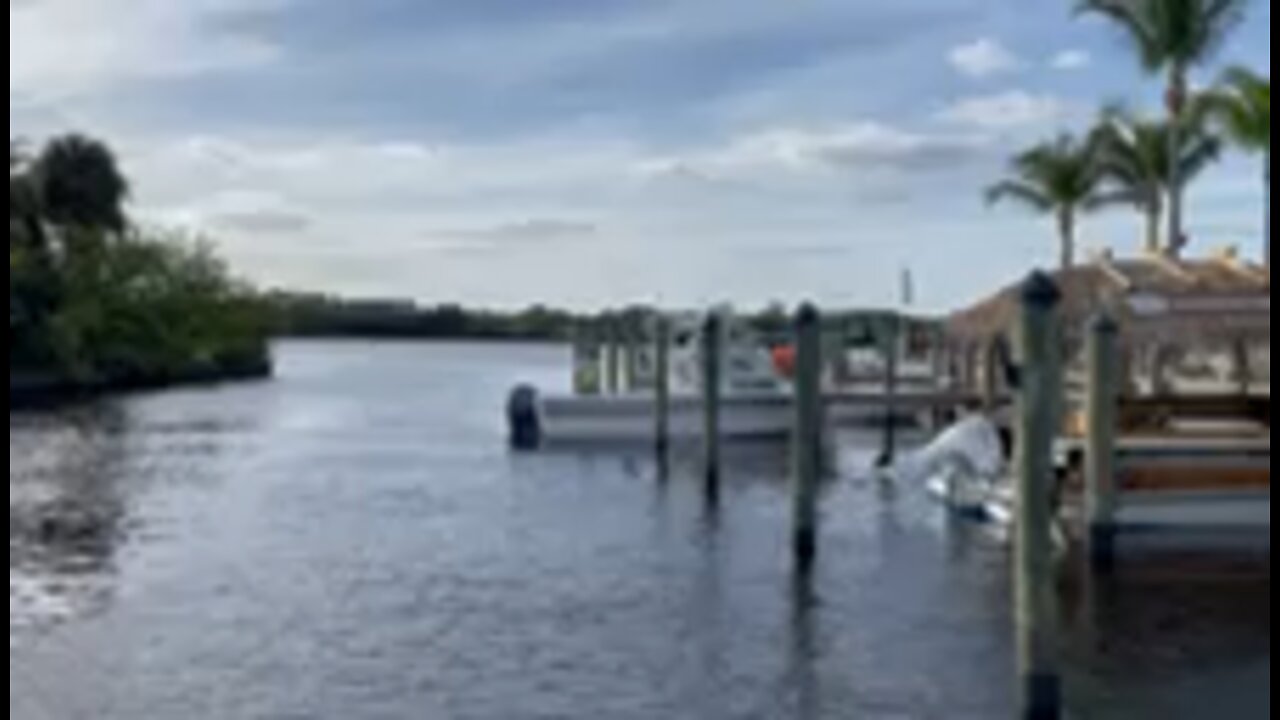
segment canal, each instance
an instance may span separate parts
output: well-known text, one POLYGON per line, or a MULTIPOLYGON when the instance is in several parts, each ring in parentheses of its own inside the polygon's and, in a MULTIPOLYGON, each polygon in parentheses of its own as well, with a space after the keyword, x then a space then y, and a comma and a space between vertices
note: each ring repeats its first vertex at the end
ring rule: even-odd
MULTIPOLYGON (((822 553, 812 585, 797 586, 789 574, 785 449, 759 446, 730 452, 722 506, 715 513, 704 508, 692 458, 678 457, 665 483, 644 453, 578 451, 518 457, 504 448, 501 411, 508 389, 521 380, 564 389, 568 383, 568 350, 537 346, 288 343, 279 346, 277 381, 135 396, 46 414, 10 414, 10 716, 22 720, 988 720, 1011 717, 1013 703, 1007 548, 992 531, 949 520, 916 489, 842 477, 825 497, 822 553)), ((1269 551, 1254 557, 1168 556, 1128 560, 1118 580, 1102 584, 1071 577, 1064 584, 1068 692, 1074 718, 1269 718, 1269 551)))

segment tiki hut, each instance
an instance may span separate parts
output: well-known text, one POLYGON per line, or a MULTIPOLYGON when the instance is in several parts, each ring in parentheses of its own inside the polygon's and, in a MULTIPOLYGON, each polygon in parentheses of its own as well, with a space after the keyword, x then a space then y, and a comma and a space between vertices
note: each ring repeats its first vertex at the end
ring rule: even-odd
MULTIPOLYGON (((1078 373, 1085 329, 1091 317, 1105 310, 1121 325, 1130 390, 1154 393, 1166 391, 1220 393, 1226 390, 1269 395, 1269 269, 1245 262, 1232 250, 1201 260, 1181 260, 1155 254, 1130 260, 1118 260, 1108 253, 1097 255, 1087 264, 1055 274, 1063 298, 1061 308, 1068 366, 1078 373)), ((979 377, 992 371, 993 363, 980 360, 1006 343, 1017 312, 1018 288, 1016 284, 971 308, 951 316, 945 329, 960 381, 976 388, 979 377)))

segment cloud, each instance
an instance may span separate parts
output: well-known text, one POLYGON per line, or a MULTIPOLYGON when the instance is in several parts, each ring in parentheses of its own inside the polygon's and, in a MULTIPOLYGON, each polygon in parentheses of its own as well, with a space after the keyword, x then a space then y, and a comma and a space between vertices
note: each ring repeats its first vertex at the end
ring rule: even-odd
POLYGON ((1084 69, 1092 64, 1092 57, 1087 51, 1081 50, 1065 50, 1054 56, 1051 60, 1051 67, 1058 70, 1067 71, 1084 69))
POLYGON ((841 172, 865 170, 929 171, 951 167, 982 150, 984 140, 969 135, 916 133, 876 122, 865 122, 810 128, 778 128, 743 135, 718 148, 647 161, 640 166, 641 172, 653 176, 672 176, 713 180, 768 176, 780 172, 799 174, 841 172))
POLYGON ((501 247, 517 245, 575 242, 598 236, 599 228, 593 223, 581 221, 551 218, 537 218, 477 228, 446 230, 430 233, 432 236, 464 241, 475 245, 501 247))
POLYGON ((962 99, 941 112, 938 117, 947 123, 985 131, 1004 131, 1022 129, 1045 129, 1062 123, 1069 117, 1071 110, 1066 102, 1054 96, 1033 94, 1025 91, 1015 90, 1000 94, 962 99))
POLYGON ((983 38, 968 44, 954 48, 948 56, 949 62, 954 69, 969 77, 979 79, 1014 71, 1020 66, 1020 60, 999 41, 989 38, 983 38))
POLYGON ((10 103, 30 104, 104 93, 126 82, 192 75, 212 71, 255 67, 279 57, 280 49, 262 35, 251 32, 244 21, 279 9, 286 0, 19 0, 10 5, 10 103))

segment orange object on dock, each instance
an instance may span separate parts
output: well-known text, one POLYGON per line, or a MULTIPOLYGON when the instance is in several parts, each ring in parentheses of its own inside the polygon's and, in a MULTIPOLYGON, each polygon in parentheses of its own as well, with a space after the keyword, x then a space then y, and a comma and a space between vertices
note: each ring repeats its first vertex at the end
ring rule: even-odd
POLYGON ((781 376, 789 379, 795 376, 797 354, 794 345, 782 345, 773 349, 771 354, 774 367, 777 373, 781 376))

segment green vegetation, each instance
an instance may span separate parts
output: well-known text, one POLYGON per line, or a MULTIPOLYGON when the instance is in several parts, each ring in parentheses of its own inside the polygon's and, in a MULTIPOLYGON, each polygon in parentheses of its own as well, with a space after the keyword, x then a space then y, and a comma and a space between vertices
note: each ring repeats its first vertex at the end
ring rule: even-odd
POLYGON ((1206 115, 1224 131, 1229 139, 1245 152, 1263 156, 1264 184, 1267 199, 1264 205, 1264 223, 1266 230, 1266 258, 1268 268, 1270 255, 1269 230, 1269 144, 1270 140, 1269 79, 1243 68, 1234 68, 1226 73, 1218 87, 1203 97, 1200 106, 1206 115))
POLYGON ((422 307, 409 300, 347 300, 319 295, 276 293, 267 298, 276 318, 275 331, 282 336, 309 338, 436 339, 514 340, 525 341, 560 341, 569 339, 578 325, 587 320, 567 312, 536 306, 521 312, 509 313, 473 310, 454 305, 422 307))
POLYGON ((1094 143, 1063 135, 1053 142, 1040 145, 1016 157, 1012 162, 1012 177, 988 188, 987 199, 990 204, 1013 201, 1044 214, 1051 214, 1056 222, 1059 235, 1061 268, 1070 269, 1075 263, 1077 223, 1080 215, 1105 205, 1109 198, 1101 192, 1102 170, 1098 158, 1098 148, 1094 143))
POLYGON ((1168 122, 1143 119, 1118 109, 1106 112, 1094 136, 1103 175, 1110 186, 1109 195, 1115 201, 1131 205, 1143 215, 1145 222, 1145 245, 1148 251, 1157 252, 1162 249, 1161 222, 1165 208, 1165 198, 1170 196, 1174 175, 1184 182, 1193 180, 1220 157, 1221 142, 1197 123, 1175 136, 1168 122), (1171 162, 1168 154, 1177 142, 1179 161, 1171 162))
MULTIPOLYGON (((1130 42, 1145 72, 1166 77, 1165 120, 1156 121, 1114 110, 1104 112, 1098 126, 1082 141, 1067 135, 1022 153, 1012 161, 1013 177, 987 190, 988 202, 1014 200, 1057 218, 1064 268, 1073 262, 1077 216, 1082 212, 1113 204, 1131 205, 1144 219, 1146 249, 1176 256, 1185 249, 1183 201, 1186 187, 1220 156, 1222 131, 1241 148, 1266 157, 1266 181, 1269 194, 1269 80, 1242 69, 1230 71, 1218 88, 1196 95, 1188 85, 1191 71, 1208 63, 1244 18, 1250 0, 1077 0, 1077 14, 1102 17, 1120 29, 1130 42), (1161 219, 1167 219, 1167 232, 1161 237, 1161 219)), ((1266 227, 1267 262, 1269 268, 1269 201, 1266 227)))
POLYGON ((11 141, 10 266, 10 342, 11 390, 16 379, 37 379, 42 386, 91 389, 156 385, 182 381, 260 375, 269 371, 267 310, 249 288, 233 280, 226 267, 213 256, 206 244, 172 234, 141 230, 131 224, 124 209, 130 189, 109 148, 87 137, 70 136, 53 140, 34 158, 11 141))
POLYGON ((1100 16, 1111 21, 1126 34, 1137 53, 1144 70, 1151 74, 1166 76, 1166 105, 1169 123, 1168 180, 1168 239, 1170 253, 1180 253, 1186 242, 1183 230, 1183 198, 1186 181, 1179 173, 1178 148, 1182 145, 1180 137, 1191 117, 1187 111, 1192 100, 1189 84, 1189 73, 1210 60, 1244 18, 1250 0, 1081 0, 1079 7, 1080 13, 1100 16))

